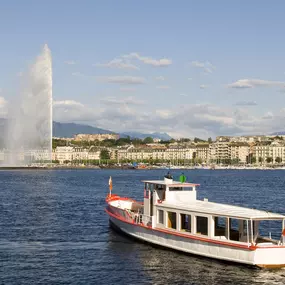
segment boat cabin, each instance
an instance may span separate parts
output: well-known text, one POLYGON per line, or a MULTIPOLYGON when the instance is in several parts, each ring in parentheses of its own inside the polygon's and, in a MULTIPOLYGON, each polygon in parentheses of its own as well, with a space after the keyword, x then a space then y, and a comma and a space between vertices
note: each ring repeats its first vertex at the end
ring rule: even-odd
POLYGON ((144 180, 144 202, 142 218, 143 224, 149 227, 174 232, 178 234, 184 234, 196 237, 217 240, 234 243, 242 243, 256 245, 273 245, 271 246, 285 245, 285 240, 281 239, 281 234, 284 230, 285 224, 285 216, 268 212, 236 206, 211 202, 207 199, 201 200, 197 200, 197 195, 196 188, 200 184, 188 183, 183 183, 166 178, 163 180, 144 180), (278 225, 278 231, 277 235, 271 235, 271 225, 274 231, 278 225))

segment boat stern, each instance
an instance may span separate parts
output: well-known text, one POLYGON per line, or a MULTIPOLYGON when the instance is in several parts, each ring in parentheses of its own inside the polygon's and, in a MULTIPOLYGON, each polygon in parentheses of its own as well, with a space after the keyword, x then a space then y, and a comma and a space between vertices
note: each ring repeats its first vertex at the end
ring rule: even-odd
POLYGON ((255 265, 261 268, 281 268, 285 267, 285 246, 269 246, 264 248, 260 247, 256 248, 254 256, 254 261, 255 265))

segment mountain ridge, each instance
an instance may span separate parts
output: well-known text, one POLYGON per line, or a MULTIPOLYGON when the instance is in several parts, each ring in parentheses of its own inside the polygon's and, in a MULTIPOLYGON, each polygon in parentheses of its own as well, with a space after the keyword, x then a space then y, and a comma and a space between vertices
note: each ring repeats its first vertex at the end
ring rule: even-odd
MULTIPOLYGON (((70 138, 74 137, 77 134, 116 134, 116 132, 83 124, 71 123, 64 123, 53 121, 53 137, 70 138)), ((157 132, 151 133, 129 132, 122 132, 118 134, 122 137, 127 137, 134 138, 143 139, 147 137, 157 138, 163 140, 169 140, 172 138, 166 133, 161 133, 157 132)), ((0 138, 4 132, 7 119, 0 118, 0 138)))

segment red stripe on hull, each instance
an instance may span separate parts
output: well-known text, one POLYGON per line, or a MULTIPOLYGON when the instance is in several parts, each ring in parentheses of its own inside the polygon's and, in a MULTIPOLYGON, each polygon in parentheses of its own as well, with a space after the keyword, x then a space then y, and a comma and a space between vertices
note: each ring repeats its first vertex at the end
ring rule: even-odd
MULTIPOLYGON (((248 246, 246 245, 238 244, 216 240, 211 239, 202 237, 194 236, 189 234, 185 234, 177 232, 170 231, 166 229, 154 228, 141 224, 135 223, 131 218, 127 219, 124 217, 120 215, 115 214, 105 209, 108 215, 109 215, 123 222, 151 230, 177 236, 194 240, 198 240, 203 242, 222 245, 230 247, 233 247, 240 248, 248 250, 253 251, 257 249, 261 249, 276 248, 276 246, 264 246, 252 245, 248 246)), ((109 202, 117 200, 127 201, 132 201, 137 203, 141 203, 129 198, 125 197, 121 197, 117 195, 110 195, 112 196, 107 196, 106 201, 109 207, 116 209, 118 209, 107 202, 109 202)), ((278 246, 278 248, 285 248, 285 246, 278 246)), ((120 210, 124 211, 123 209, 120 210)))

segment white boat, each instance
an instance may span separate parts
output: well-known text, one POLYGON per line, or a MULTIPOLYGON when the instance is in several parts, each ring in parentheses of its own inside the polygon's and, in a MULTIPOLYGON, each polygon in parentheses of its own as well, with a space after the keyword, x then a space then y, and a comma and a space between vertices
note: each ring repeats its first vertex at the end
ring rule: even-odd
POLYGON ((217 259, 256 266, 263 268, 276 268, 285 267, 285 215, 230 205, 211 202, 206 199, 197 201, 197 189, 198 184, 174 181, 165 177, 164 180, 144 180, 144 202, 139 202, 127 197, 121 197, 110 192, 106 198, 106 211, 109 216, 110 225, 133 237, 150 243, 184 252, 217 259), (277 239, 271 238, 271 233, 264 235, 264 223, 275 221, 280 227, 277 239))

